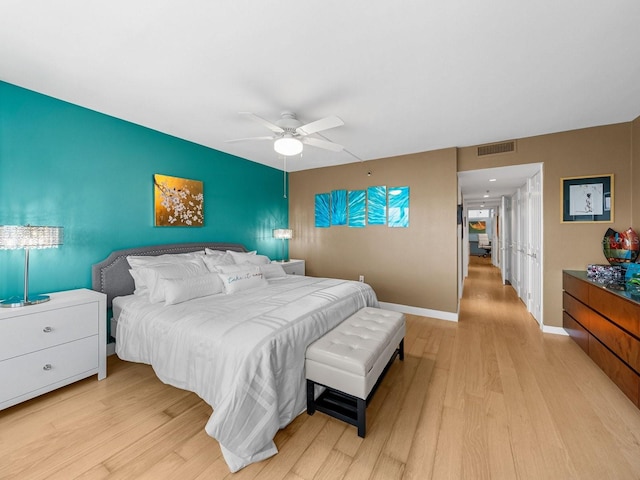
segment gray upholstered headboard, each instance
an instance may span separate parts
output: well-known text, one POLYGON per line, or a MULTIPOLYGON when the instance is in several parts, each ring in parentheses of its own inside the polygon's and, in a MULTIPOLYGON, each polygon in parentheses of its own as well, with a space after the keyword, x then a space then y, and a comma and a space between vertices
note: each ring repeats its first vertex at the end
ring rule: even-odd
POLYGON ((243 252, 247 251, 243 245, 232 243, 206 242, 202 243, 193 243, 171 244, 132 248, 114 251, 104 260, 92 266, 92 289, 107 294, 107 307, 111 307, 113 297, 132 294, 134 290, 134 283, 129 271, 130 267, 127 261, 126 257, 130 255, 138 255, 155 256, 165 254, 185 253, 202 250, 206 248, 225 251, 229 250, 243 252))

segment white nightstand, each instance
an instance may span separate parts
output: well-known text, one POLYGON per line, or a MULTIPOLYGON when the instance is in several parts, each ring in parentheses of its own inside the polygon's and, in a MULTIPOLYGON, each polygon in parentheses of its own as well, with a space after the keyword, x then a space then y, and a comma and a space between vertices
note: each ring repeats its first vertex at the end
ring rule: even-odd
POLYGON ((80 289, 50 294, 50 301, 36 305, 14 308, 0 308, 0 338, 2 342, 0 353, 0 410, 95 374, 100 380, 106 377, 106 295, 92 290, 80 289))
POLYGON ((287 274, 298 275, 305 275, 305 260, 297 259, 291 259, 287 262, 282 262, 276 261, 272 263, 277 263, 281 265, 287 274))

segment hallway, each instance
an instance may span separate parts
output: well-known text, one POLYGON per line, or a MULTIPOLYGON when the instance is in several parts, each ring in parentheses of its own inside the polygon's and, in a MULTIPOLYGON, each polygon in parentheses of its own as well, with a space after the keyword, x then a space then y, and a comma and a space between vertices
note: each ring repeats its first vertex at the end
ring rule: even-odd
POLYGON ((442 341, 427 398, 437 393, 442 396, 441 415, 432 475, 421 478, 514 479, 640 479, 640 412, 568 336, 543 334, 511 287, 502 285, 499 270, 490 264, 490 259, 472 257, 457 326, 444 331, 452 336, 450 349, 442 341))

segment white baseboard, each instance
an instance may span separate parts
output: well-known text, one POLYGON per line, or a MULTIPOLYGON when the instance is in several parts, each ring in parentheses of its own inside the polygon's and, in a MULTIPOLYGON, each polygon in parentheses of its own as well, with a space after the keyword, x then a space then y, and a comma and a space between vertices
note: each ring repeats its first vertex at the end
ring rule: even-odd
POLYGON ((115 342, 110 342, 112 343, 108 343, 107 346, 106 353, 107 351, 107 356, 114 355, 115 353, 115 342))
POLYGON ((543 330, 542 328, 543 333, 548 333, 560 335, 564 335, 566 336, 570 334, 562 327, 547 326, 543 326, 543 330))
POLYGON ((439 311, 428 309, 397 304, 384 302, 379 302, 380 307, 393 311, 396 311, 409 314, 422 316, 444 320, 458 322, 458 314, 456 313, 439 311))

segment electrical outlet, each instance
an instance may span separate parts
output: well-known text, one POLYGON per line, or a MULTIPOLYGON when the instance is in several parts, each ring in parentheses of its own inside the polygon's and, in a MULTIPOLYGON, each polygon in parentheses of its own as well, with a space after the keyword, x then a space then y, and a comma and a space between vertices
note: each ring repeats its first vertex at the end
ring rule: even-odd
POLYGON ((364 282, 364 275, 359 275, 359 282, 364 282))

